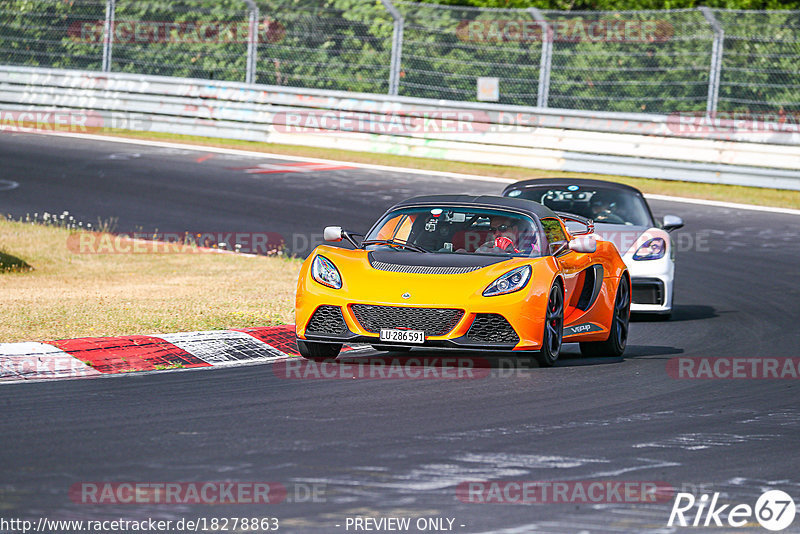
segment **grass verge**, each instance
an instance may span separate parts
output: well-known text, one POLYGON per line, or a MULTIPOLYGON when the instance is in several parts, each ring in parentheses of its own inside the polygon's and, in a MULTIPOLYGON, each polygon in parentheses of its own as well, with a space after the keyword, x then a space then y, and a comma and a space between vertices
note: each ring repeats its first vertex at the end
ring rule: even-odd
POLYGON ((293 156, 308 157, 436 171, 442 171, 505 178, 516 180, 540 177, 569 176, 610 180, 631 185, 647 193, 777 207, 800 209, 800 191, 793 191, 774 189, 628 177, 623 176, 538 170, 519 167, 456 162, 441 160, 335 149, 276 144, 151 132, 112 131, 105 134, 110 136, 162 141, 272 153, 293 156))
POLYGON ((178 253, 79 254, 67 248, 68 229, 0 220, 0 241, 5 252, 29 264, 34 270, 0 272, 0 342, 43 341, 66 338, 161 333, 260 326, 293 322, 293 312, 295 285, 301 261, 289 258, 194 252, 178 253))

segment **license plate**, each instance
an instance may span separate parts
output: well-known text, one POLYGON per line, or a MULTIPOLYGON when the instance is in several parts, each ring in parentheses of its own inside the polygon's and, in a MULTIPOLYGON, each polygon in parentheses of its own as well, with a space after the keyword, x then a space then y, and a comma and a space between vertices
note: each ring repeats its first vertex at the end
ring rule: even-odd
POLYGON ((425 332, 421 330, 411 330, 389 329, 380 329, 380 341, 398 342, 405 343, 421 344, 425 342, 425 332))

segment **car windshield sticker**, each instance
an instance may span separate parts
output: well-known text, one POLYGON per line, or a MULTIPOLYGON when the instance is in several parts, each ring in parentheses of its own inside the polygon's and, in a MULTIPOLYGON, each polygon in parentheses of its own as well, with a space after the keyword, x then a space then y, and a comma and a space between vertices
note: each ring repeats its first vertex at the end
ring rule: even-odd
POLYGON ((575 185, 571 185, 566 188, 570 191, 575 191, 579 190, 579 186, 575 185))
POLYGON ((453 212, 451 211, 446 214, 445 219, 447 222, 456 223, 462 223, 466 221, 466 214, 462 212, 453 212))

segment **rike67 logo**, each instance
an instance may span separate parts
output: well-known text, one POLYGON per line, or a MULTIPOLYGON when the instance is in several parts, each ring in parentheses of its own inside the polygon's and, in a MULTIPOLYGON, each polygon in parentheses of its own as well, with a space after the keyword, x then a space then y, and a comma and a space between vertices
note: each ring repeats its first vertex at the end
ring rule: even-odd
POLYGON ((791 525, 796 515, 796 508, 793 499, 786 493, 780 490, 771 490, 762 494, 757 500, 753 508, 748 504, 720 504, 719 499, 720 493, 714 493, 711 498, 705 493, 699 499, 690 493, 678 493, 675 498, 667 526, 696 527, 736 527, 755 526, 756 521, 761 527, 771 531, 782 531, 791 525))

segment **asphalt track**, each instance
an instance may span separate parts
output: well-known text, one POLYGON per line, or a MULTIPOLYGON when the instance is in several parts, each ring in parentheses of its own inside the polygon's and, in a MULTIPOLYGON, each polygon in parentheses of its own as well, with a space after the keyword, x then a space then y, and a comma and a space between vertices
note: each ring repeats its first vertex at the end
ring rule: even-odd
MULTIPOLYGON (((666 374, 666 361, 674 356, 798 356, 800 217, 653 201, 655 215, 678 214, 687 224, 677 237, 680 245, 674 319, 668 322, 634 321, 623 360, 581 360, 571 345, 558 367, 507 372, 499 362, 487 378, 470 380, 286 380, 277 377, 271 365, 0 386, 0 516, 5 517, 91 518, 278 517, 284 532, 344 532, 347 516, 451 517, 456 532, 665 532, 672 501, 652 504, 467 504, 455 498, 458 483, 474 480, 530 480, 547 481, 616 480, 663 481, 676 488, 722 493, 727 502, 755 504, 756 497, 771 487, 800 497, 798 380, 677 380, 666 374), (69 500, 68 487, 81 481, 218 481, 277 481, 291 489, 317 483, 322 493, 314 503, 295 496, 294 502, 271 505, 84 505, 69 500)), ((0 179, 19 183, 18 188, 0 191, 0 213, 20 214, 67 211, 84 221, 117 217, 120 232, 141 229, 261 232, 308 236, 331 223, 362 231, 391 203, 412 195, 436 192, 500 192, 502 184, 355 169, 250 175, 234 168, 257 165, 268 160, 218 155, 204 160, 202 152, 29 135, 3 135, 0 139, 0 179)))

